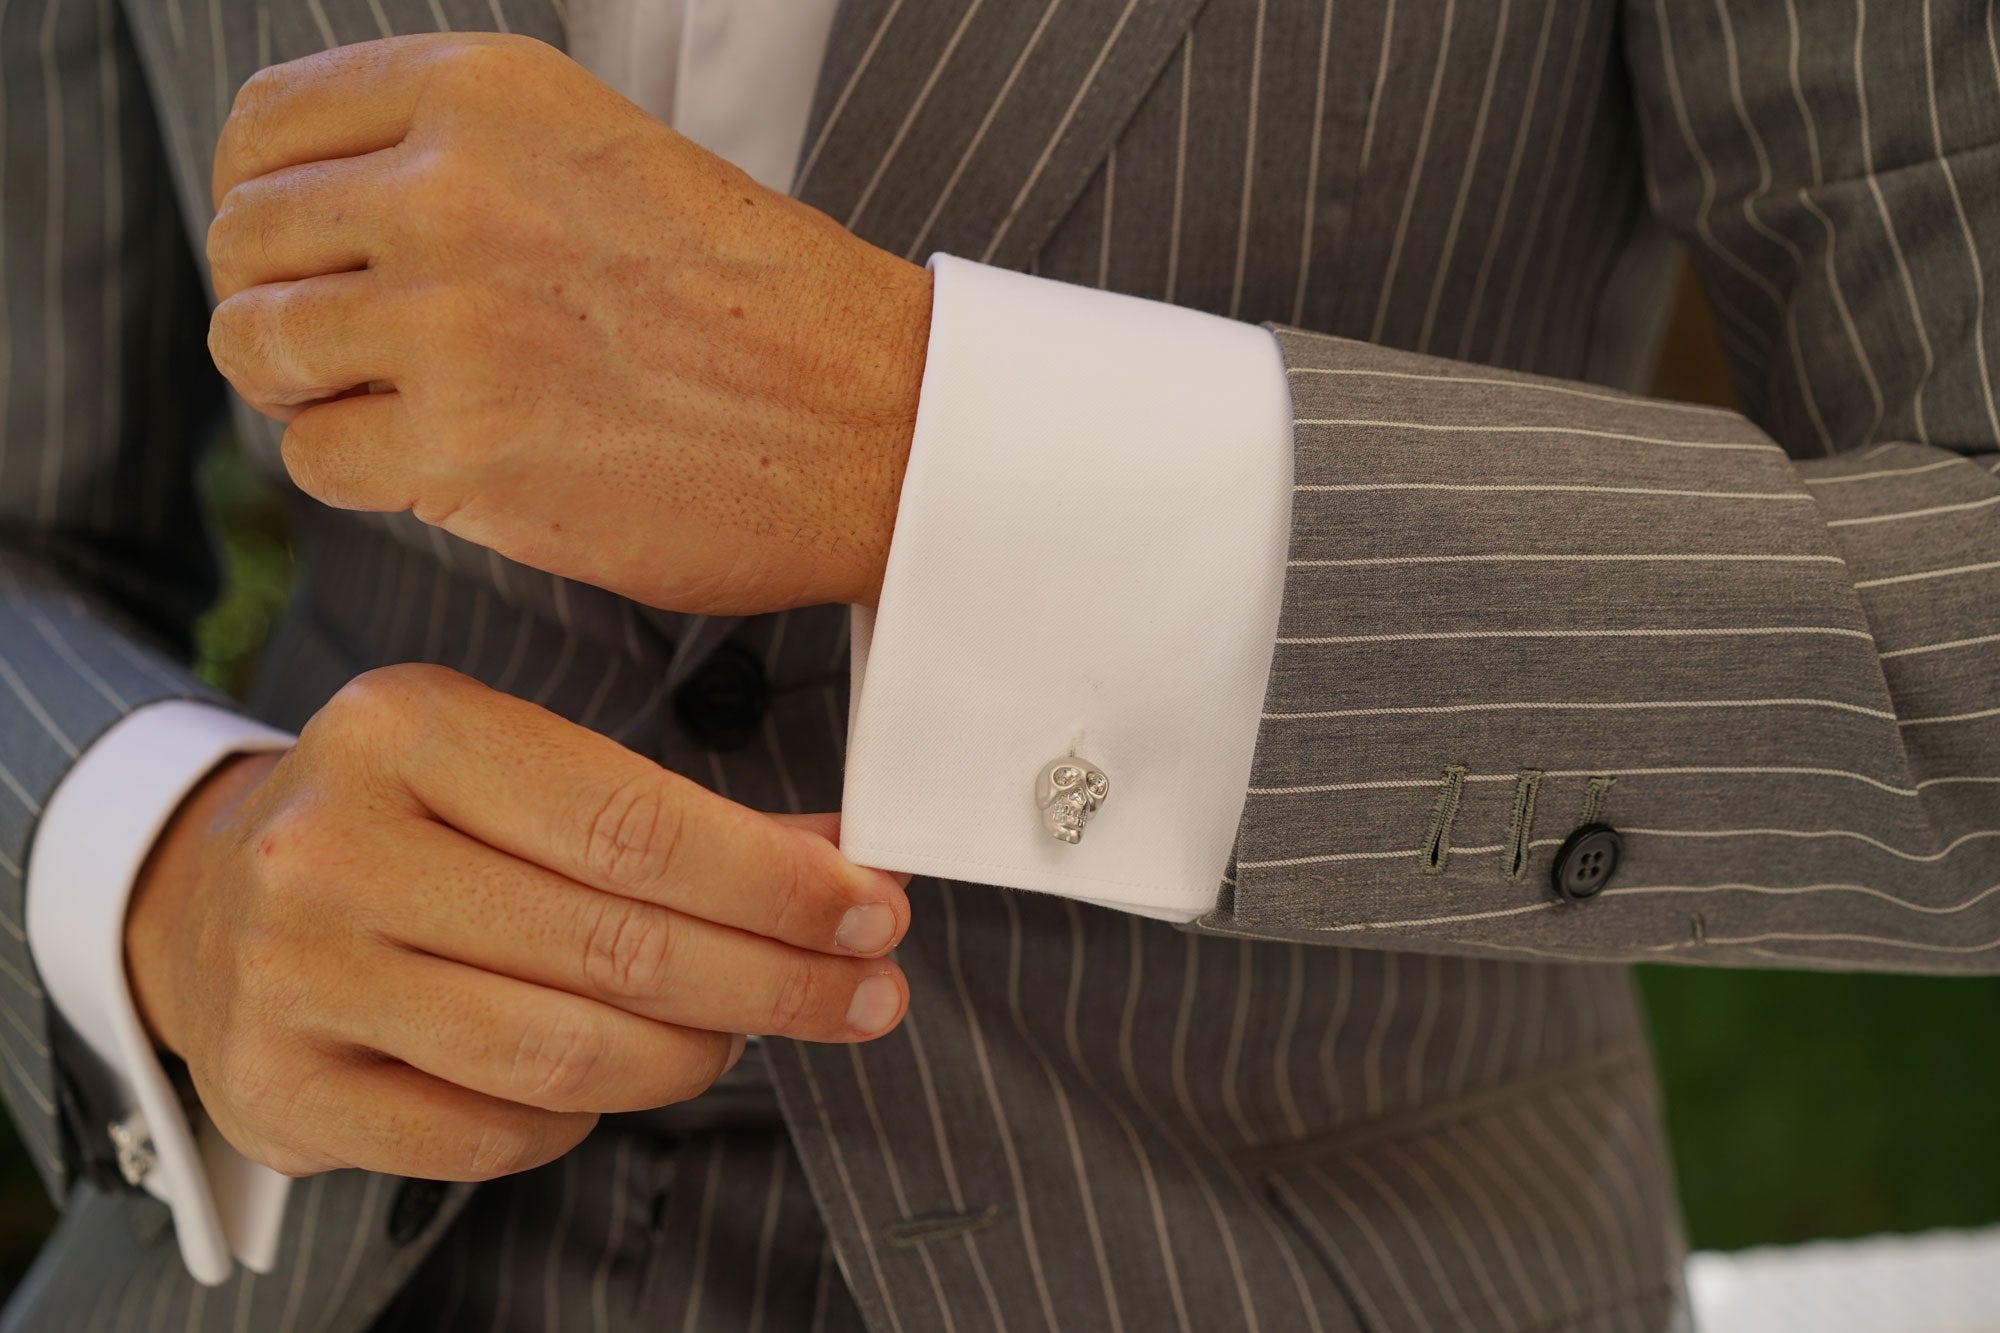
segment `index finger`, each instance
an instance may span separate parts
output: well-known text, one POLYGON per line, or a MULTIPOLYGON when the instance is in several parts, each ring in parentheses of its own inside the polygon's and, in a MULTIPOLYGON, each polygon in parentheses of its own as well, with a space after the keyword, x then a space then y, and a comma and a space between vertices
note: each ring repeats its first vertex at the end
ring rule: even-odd
POLYGON ((222 198, 238 184, 283 168, 316 161, 357 156, 399 144, 409 131, 420 96, 439 59, 455 50, 505 39, 500 35, 423 33, 340 46, 257 71, 240 87, 219 137, 212 173, 212 206, 219 208, 222 198))
POLYGON ((445 670, 403 667, 379 681, 366 676, 349 691, 386 683, 391 696, 378 707, 414 720, 413 735, 392 760, 411 794, 437 818, 484 843, 601 891, 652 903, 816 951, 871 956, 887 952, 908 928, 908 901, 896 876, 853 864, 813 829, 781 822, 708 791, 610 740, 538 707, 445 670))

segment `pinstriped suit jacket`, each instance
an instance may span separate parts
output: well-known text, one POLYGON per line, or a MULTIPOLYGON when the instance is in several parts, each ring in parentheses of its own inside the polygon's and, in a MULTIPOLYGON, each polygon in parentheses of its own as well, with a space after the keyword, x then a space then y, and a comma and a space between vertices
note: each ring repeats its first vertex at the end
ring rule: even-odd
MULTIPOLYGON (((823 75, 799 193, 875 242, 918 258, 934 248, 1281 326, 1297 415, 1297 498, 1283 623, 1247 810, 1221 907, 1190 932, 978 885, 920 884, 906 965, 911 1021, 868 1048, 771 1048, 785 1125, 754 1157, 718 1138, 683 1162, 652 1251, 636 1250, 635 1137, 611 1124, 553 1174, 550 1218, 512 1199, 497 1256, 464 1239, 451 1308, 494 1308, 493 1325, 742 1327, 1259 1329, 1662 1328, 1677 1318, 1679 1240, 1626 960, 1972 971, 2000 957, 2000 528, 1988 276, 2000 258, 2000 45, 1988 5, 1657 0, 847 0, 823 75), (1668 233, 1690 247, 1717 313, 1748 417, 1632 399, 1663 309, 1668 233), (1545 887, 1554 844, 1589 818, 1624 830, 1627 861, 1595 900, 1561 906, 1545 887)), ((66 1191, 94 1126, 21 938, 21 871, 40 807, 79 749, 131 707, 198 690, 175 660, 211 582, 188 473, 219 396, 202 351, 203 295, 189 246, 205 227, 208 154, 235 87, 252 68, 329 44, 448 24, 562 37, 558 0, 9 0, 1 5, 0 324, 0 1083, 53 1190, 66 1191)), ((506 563, 403 518, 335 514, 295 505, 305 585, 267 666, 257 710, 294 725, 355 671, 391 660, 437 660, 544 703, 755 805, 825 808, 838 797, 843 620, 828 610, 729 624, 659 614, 506 563), (760 736, 730 753, 704 750, 665 702, 725 637, 762 657, 775 690, 760 736)), ((397 1182, 344 1172, 300 1192, 275 1274, 199 1291, 163 1242, 86 1184, 14 1312, 22 1326, 361 1329, 408 1283, 465 1206, 459 1189, 428 1225, 396 1227, 397 1182)), ((250 450, 279 476, 269 425, 238 413, 250 450)))

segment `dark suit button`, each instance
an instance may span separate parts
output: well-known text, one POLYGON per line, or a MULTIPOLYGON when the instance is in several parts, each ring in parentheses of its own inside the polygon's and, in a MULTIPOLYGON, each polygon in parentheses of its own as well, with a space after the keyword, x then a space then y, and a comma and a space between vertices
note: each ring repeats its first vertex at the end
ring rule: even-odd
POLYGON ((1557 895, 1572 902, 1591 898, 1606 886, 1617 868, 1622 852, 1622 839, 1615 829, 1605 824, 1589 824, 1576 829, 1559 848, 1552 867, 1552 884, 1557 895))
POLYGON ((769 689, 761 663, 754 654, 730 641, 719 646, 674 694, 673 709, 681 725, 697 742, 715 750, 733 750, 747 743, 756 733, 769 703, 769 689))
POLYGON ((398 1245, 406 1245, 420 1235, 436 1216, 446 1196, 448 1187, 444 1182, 419 1179, 406 1179, 402 1183, 391 1203, 387 1226, 390 1239, 398 1245))

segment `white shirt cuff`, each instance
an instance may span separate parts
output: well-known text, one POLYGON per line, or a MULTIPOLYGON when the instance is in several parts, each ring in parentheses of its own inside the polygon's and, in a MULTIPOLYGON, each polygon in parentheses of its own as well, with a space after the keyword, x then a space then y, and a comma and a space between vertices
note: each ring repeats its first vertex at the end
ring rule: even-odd
POLYGON ((113 726, 79 758, 48 800, 36 831, 26 878, 26 924, 29 947, 53 1003, 101 1061, 126 1113, 116 1127, 153 1162, 138 1182, 169 1205, 184 1262, 195 1279, 214 1286, 230 1277, 233 1254, 255 1272, 271 1271, 289 1179, 241 1157, 200 1113, 185 1114, 136 1012, 125 969, 124 934, 126 907, 140 869, 159 835, 184 798, 224 759, 235 754, 287 748, 294 738, 218 707, 172 699, 138 709, 113 726))
POLYGON ((941 255, 933 257, 934 297, 927 367, 879 611, 857 610, 841 845, 850 858, 881 868, 1044 891, 1170 920, 1190 920, 1214 908, 1243 807, 1277 628, 1289 535, 1292 453, 1289 387, 1275 339, 1262 329, 1174 306, 1040 279, 941 255), (1110 794, 1074 846, 1044 830, 1033 787, 1044 763, 1073 752, 1107 773, 1110 794))

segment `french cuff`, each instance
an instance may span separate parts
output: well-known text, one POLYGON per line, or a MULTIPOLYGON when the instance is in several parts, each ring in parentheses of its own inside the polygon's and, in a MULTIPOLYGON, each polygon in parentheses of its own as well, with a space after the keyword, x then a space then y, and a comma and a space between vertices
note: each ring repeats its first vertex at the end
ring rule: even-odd
POLYGON ((878 611, 854 611, 850 718, 841 836, 846 855, 871 866, 1051 893, 1159 918, 1188 921, 1214 908, 1242 811, 1277 629, 1289 533, 1292 448, 1289 387, 1275 339, 1260 328, 1161 303, 1044 280, 938 254, 929 347, 915 430, 878 611), (1037 787, 1047 764, 1069 756, 1101 769, 1109 787, 1101 802, 1073 801, 1086 821, 1074 844, 1053 836, 1037 787))
POLYGON ((52 1001, 103 1065, 110 1092, 124 1112, 108 1129, 122 1174, 169 1205, 182 1257, 191 1275, 207 1285, 219 1284, 231 1276, 233 1255, 254 1271, 269 1272, 274 1262, 289 1179, 239 1155, 197 1109, 185 1112, 142 1026, 128 983, 124 957, 125 910, 139 872, 157 837, 185 798, 220 762, 231 755, 287 748, 294 738, 218 707, 173 699, 145 706, 119 721, 79 757, 51 796, 39 821, 26 876, 26 924, 29 948, 52 1001))

